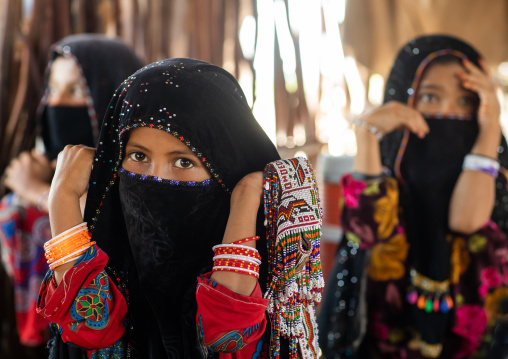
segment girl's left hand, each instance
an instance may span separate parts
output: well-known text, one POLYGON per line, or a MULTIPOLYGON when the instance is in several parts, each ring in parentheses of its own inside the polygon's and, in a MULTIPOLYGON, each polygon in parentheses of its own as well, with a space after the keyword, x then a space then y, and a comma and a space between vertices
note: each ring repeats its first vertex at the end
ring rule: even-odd
POLYGON ((231 205, 232 209, 238 207, 251 206, 257 213, 257 208, 259 207, 263 193, 263 172, 260 171, 249 174, 243 177, 237 184, 233 190, 231 200, 231 205))
POLYGON ((496 87, 484 60, 480 58, 479 62, 481 69, 468 60, 463 60, 463 64, 467 72, 459 73, 459 77, 463 87, 478 94, 480 102, 478 110, 478 122, 481 130, 500 130, 500 125, 499 121, 500 117, 500 104, 496 92, 496 87))

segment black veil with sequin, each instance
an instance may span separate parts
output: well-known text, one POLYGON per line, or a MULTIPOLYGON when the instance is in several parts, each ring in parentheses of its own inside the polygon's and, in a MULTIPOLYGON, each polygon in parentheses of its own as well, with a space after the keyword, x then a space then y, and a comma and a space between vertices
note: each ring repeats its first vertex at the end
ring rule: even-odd
MULTIPOLYGON (((239 85, 232 75, 221 68, 202 61, 181 58, 164 60, 146 66, 124 81, 111 101, 103 123, 100 140, 90 180, 85 216, 91 230, 92 237, 110 258, 108 266, 126 277, 129 294, 129 340, 136 358, 202 358, 204 354, 198 344, 195 320, 196 312, 195 291, 197 276, 210 270, 213 264, 212 246, 221 242, 229 213, 229 199, 232 191, 241 178, 254 171, 262 171, 266 164, 279 158, 276 148, 255 119, 239 85), (172 263, 167 280, 175 290, 168 298, 167 287, 159 287, 152 274, 154 267, 165 271, 168 266, 133 252, 122 209, 118 183, 123 181, 121 169, 123 143, 129 130, 139 126, 152 128, 168 132, 186 144, 206 166, 211 174, 213 186, 191 199, 197 203, 189 214, 186 202, 187 195, 185 187, 170 189, 175 193, 174 198, 169 192, 157 196, 154 184, 141 185, 138 189, 140 194, 147 193, 156 206, 156 216, 170 219, 175 224, 192 232, 180 232, 178 236, 169 238, 177 244, 179 251, 165 251, 165 262, 172 263), (163 302, 158 299, 165 297, 170 300, 163 302)), ((264 236, 262 209, 258 221, 258 233, 261 237, 258 246, 262 257, 266 259, 266 240, 264 236)), ((266 265, 260 268, 260 282, 262 289, 266 274, 266 265)), ((160 250, 164 252, 167 244, 160 243, 160 250)), ((155 241, 149 245, 158 246, 155 241)))

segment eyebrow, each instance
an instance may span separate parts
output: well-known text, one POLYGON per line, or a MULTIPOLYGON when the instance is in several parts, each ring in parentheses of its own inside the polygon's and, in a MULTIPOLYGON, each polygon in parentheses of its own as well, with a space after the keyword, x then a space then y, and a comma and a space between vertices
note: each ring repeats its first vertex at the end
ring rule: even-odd
POLYGON ((431 84, 422 84, 419 89, 420 90, 424 89, 429 90, 433 90, 431 89, 437 90, 441 90, 443 89, 442 86, 431 84))
MULTIPOLYGON (((167 154, 176 155, 192 155, 197 156, 191 150, 186 147, 185 146, 185 150, 176 150, 168 152, 167 154)), ((134 147, 139 149, 145 152, 149 153, 153 152, 151 150, 137 143, 129 142, 128 142, 126 146, 127 147, 134 147)))

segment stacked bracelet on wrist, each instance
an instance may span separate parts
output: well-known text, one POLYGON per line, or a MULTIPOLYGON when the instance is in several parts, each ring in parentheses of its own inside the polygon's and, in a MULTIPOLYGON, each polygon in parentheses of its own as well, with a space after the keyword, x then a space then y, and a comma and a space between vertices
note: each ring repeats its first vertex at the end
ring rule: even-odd
POLYGON ((377 127, 373 126, 374 125, 369 124, 362 120, 358 118, 359 119, 356 119, 352 122, 357 126, 363 127, 365 128, 374 135, 375 135, 378 140, 380 140, 384 137, 383 136, 377 127))
POLYGON ((241 274, 250 275, 259 278, 259 266, 261 263, 261 257, 256 249, 242 244, 252 240, 256 240, 260 238, 257 236, 244 239, 228 244, 221 244, 213 247, 214 253, 213 261, 214 260, 213 272, 220 271, 232 271, 241 274))
POLYGON ((470 170, 483 172, 489 174, 495 178, 497 177, 500 166, 499 162, 491 158, 479 155, 473 154, 469 154, 465 156, 463 163, 463 170, 470 170))
POLYGON ((74 260, 78 258, 90 248, 95 242, 90 241, 91 237, 87 227, 87 223, 84 222, 62 233, 48 241, 44 245, 45 255, 51 270, 59 266, 74 260))

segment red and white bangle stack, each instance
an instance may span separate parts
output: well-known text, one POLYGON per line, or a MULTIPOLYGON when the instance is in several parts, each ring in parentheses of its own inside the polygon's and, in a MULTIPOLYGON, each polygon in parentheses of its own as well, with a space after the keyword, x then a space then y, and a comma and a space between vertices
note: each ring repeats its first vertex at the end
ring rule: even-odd
POLYGON ((90 247, 96 243, 90 241, 91 237, 87 227, 87 223, 84 222, 65 231, 48 241, 44 244, 45 254, 47 261, 51 270, 59 266, 74 260, 78 258, 90 248, 90 247))
POLYGON ((261 263, 261 257, 256 249, 252 247, 244 245, 242 244, 250 241, 259 239, 259 236, 244 239, 228 244, 221 244, 213 247, 214 253, 213 261, 214 260, 213 272, 220 271, 229 271, 252 276, 259 278, 259 266, 261 263))

